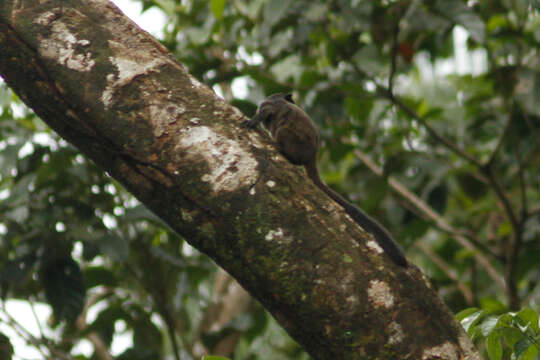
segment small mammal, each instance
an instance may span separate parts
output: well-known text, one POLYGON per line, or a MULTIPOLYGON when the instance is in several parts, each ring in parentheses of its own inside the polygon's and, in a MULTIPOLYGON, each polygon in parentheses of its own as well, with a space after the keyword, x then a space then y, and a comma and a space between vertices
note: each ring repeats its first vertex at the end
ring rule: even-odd
POLYGON ((291 94, 276 93, 270 96, 261 103, 254 117, 244 122, 243 126, 253 130, 261 121, 270 132, 280 152, 294 165, 303 165, 310 179, 324 192, 343 207, 347 214, 353 218, 363 229, 372 234, 377 242, 391 259, 400 266, 407 267, 408 263, 401 248, 393 239, 385 228, 358 208, 348 202, 324 183, 320 177, 316 162, 319 145, 319 138, 317 130, 311 118, 299 107, 294 102, 291 94))

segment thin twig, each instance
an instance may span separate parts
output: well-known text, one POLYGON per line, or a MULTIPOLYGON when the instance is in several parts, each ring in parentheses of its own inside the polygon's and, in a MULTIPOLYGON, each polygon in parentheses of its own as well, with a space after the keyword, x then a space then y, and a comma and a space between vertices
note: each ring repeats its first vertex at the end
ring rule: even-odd
MULTIPOLYGON (((127 265, 127 269, 132 275, 132 276, 150 296, 156 305, 158 312, 162 318, 167 328, 167 332, 170 339, 174 354, 175 360, 180 360, 180 354, 179 345, 176 336, 177 331, 184 344, 189 343, 181 326, 177 326, 175 319, 170 313, 170 311, 167 307, 166 302, 165 304, 157 297, 153 290, 156 289, 150 289, 136 271, 131 267, 127 265)), ((194 357, 190 350, 191 348, 184 346, 184 349, 194 357)), ((159 296, 162 296, 161 291, 159 296)))
MULTIPOLYGON (((392 176, 385 177, 386 181, 391 188, 410 202, 437 225, 438 228, 453 235, 457 242, 467 249, 473 252, 479 263, 483 266, 490 277, 504 289, 507 290, 507 284, 483 253, 477 250, 476 246, 456 229, 449 224, 438 214, 422 200, 409 190, 392 176)), ((383 176, 383 170, 374 163, 364 154, 358 150, 355 150, 354 153, 369 169, 379 176, 383 176)))
POLYGON ((170 313, 167 309, 164 309, 165 314, 161 313, 161 311, 160 310, 161 315, 164 319, 166 324, 174 355, 175 360, 180 360, 180 355, 179 346, 178 342, 176 338, 176 328, 174 323, 174 319, 172 317, 170 313))
POLYGON ((393 103, 411 118, 412 118, 419 122, 428 132, 431 136, 448 149, 462 158, 479 168, 483 168, 483 164, 478 160, 463 150, 456 144, 437 132, 429 123, 426 118, 423 117, 416 112, 403 102, 399 97, 394 94, 386 87, 382 85, 372 76, 371 76, 364 71, 353 61, 351 63, 355 70, 361 75, 374 83, 379 93, 393 103))
POLYGON ((45 359, 49 358, 47 354, 40 346, 45 345, 40 341, 9 314, 5 306, 5 302, 2 300, 2 311, 4 315, 7 319, 7 323, 17 334, 21 338, 28 344, 34 347, 45 359))
POLYGON ((441 257, 436 254, 429 248, 420 243, 415 243, 415 246, 423 252, 451 279, 456 283, 460 291, 463 295, 467 304, 471 306, 474 302, 474 298, 470 289, 462 283, 456 271, 444 261, 441 257))
POLYGON ((509 199, 506 195, 502 187, 497 180, 494 174, 490 165, 481 167, 481 168, 489 183, 502 204, 514 231, 516 234, 521 232, 520 227, 520 223, 513 209, 513 207, 509 199))
MULTIPOLYGON (((521 213, 519 221, 522 226, 524 225, 527 220, 529 215, 528 210, 528 202, 527 187, 525 179, 524 169, 520 169, 518 173, 519 184, 521 199, 521 213)), ((518 160, 521 164, 520 152, 516 149, 515 153, 518 160)))
MULTIPOLYGON (((428 258, 440 268, 447 276, 449 278, 455 281, 459 290, 461 291, 467 303, 472 306, 474 303, 474 297, 470 289, 462 283, 456 271, 444 260, 437 254, 423 244, 415 241, 414 246, 422 252, 428 258)), ((403 199, 398 203, 402 206, 408 210, 419 218, 426 218, 419 209, 412 205, 412 203, 407 199, 403 199)))
POLYGON ((398 38, 399 34, 399 22, 401 17, 396 13, 396 18, 394 24, 393 32, 392 47, 391 56, 390 73, 388 79, 388 86, 389 92, 393 94, 393 82, 396 71, 397 65, 398 38))
POLYGON ((377 84, 377 87, 382 93, 386 97, 395 104, 404 112, 410 117, 416 120, 427 130, 429 134, 447 148, 462 158, 480 168, 481 164, 478 160, 468 153, 460 148, 459 146, 451 141, 447 138, 437 132, 429 123, 425 118, 421 116, 413 110, 400 99, 393 94, 388 93, 387 89, 377 84))
POLYGON ((42 339, 46 339, 40 322, 36 312, 35 310, 33 298, 32 300, 30 297, 29 302, 32 313, 36 323, 42 339))
MULTIPOLYGON (((85 331, 88 327, 86 320, 86 315, 89 308, 101 300, 108 295, 112 293, 111 289, 106 289, 103 293, 93 294, 88 300, 85 304, 83 310, 79 315, 75 323, 76 327, 79 332, 85 331)), ((110 353, 108 347, 103 340, 99 333, 92 331, 85 336, 91 342, 94 347, 95 356, 101 360, 115 360, 110 353)))
POLYGON ((529 213, 528 211, 529 216, 533 216, 540 215, 540 205, 533 207, 530 208, 529 213))
POLYGON ((514 112, 515 110, 513 106, 507 119, 503 130, 500 136, 496 146, 485 166, 489 166, 494 163, 495 159, 499 152, 503 144, 509 129, 513 121, 514 117, 514 112))
MULTIPOLYGON (((512 179, 517 174, 519 175, 529 165, 531 160, 536 155, 537 151, 540 147, 540 141, 536 141, 533 146, 532 149, 528 152, 526 156, 521 157, 517 171, 511 175, 512 179)), ((532 123, 527 113, 523 111, 523 116, 528 127, 531 135, 533 139, 538 139, 540 135, 532 123)))

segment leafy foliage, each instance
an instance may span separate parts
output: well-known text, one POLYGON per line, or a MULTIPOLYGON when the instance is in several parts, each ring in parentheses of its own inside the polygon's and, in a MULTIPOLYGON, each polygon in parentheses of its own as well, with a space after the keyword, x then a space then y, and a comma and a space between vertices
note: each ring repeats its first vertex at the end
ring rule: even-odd
MULTIPOLYGON (((290 91, 316 122, 322 137, 320 164, 327 182, 381 221, 406 248, 408 257, 425 271, 447 304, 455 311, 478 306, 459 315, 468 331, 491 358, 538 358, 538 319, 540 239, 540 111, 536 103, 540 96, 538 56, 540 41, 539 2, 436 0, 363 1, 199 0, 141 0, 144 9, 161 9, 168 18, 161 40, 191 72, 249 116, 264 96, 277 91, 290 91)), ((226 306, 237 292, 208 259, 186 245, 183 239, 172 233, 113 180, 44 126, 4 85, 0 89, 0 281, 2 298, 49 302, 55 313, 49 324, 58 334, 46 343, 50 351, 74 352, 77 341, 98 334, 107 352, 120 332, 128 335, 134 344, 120 358, 156 359, 172 353, 177 357, 194 358, 209 353, 238 358, 307 358, 261 308, 248 302, 236 315, 226 306), (87 321, 73 322, 78 314, 87 321)), ((93 342, 94 354, 98 358, 99 343, 93 342)))
POLYGON ((509 312, 495 316, 492 311, 475 308, 469 308, 456 315, 461 322, 465 329, 473 339, 479 340, 483 340, 489 359, 494 360, 498 360, 511 357, 514 359, 529 360, 536 359, 540 349, 540 342, 539 319, 538 314, 530 308, 525 308, 517 313, 509 312))

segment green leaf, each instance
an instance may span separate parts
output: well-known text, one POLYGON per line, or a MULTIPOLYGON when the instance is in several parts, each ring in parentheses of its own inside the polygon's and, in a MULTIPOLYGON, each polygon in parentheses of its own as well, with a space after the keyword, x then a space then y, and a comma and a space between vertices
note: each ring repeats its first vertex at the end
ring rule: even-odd
POLYGON ((345 106, 347 113, 354 117, 355 119, 360 120, 364 120, 368 116, 371 111, 373 107, 373 101, 367 98, 347 97, 345 99, 345 106))
POLYGON ((22 256, 12 261, 10 261, 0 273, 0 283, 15 284, 22 283, 26 275, 32 268, 36 260, 36 257, 34 253, 22 256))
POLYGON ((481 308, 490 314, 500 314, 506 311, 507 311, 507 307, 504 304, 497 300, 492 298, 484 298, 480 300, 481 308))
POLYGON ((486 343, 486 347, 489 357, 490 360, 501 360, 503 351, 502 346, 499 334, 496 332, 492 332, 488 337, 486 343))
POLYGON ((124 238, 111 234, 107 234, 98 239, 98 245, 101 251, 112 259, 114 260, 123 262, 128 257, 129 253, 129 247, 128 243, 124 238))
POLYGON ((230 359, 225 357, 212 355, 207 355, 209 356, 204 356, 200 359, 203 360, 230 360, 230 359))
POLYGON ((291 78, 297 81, 302 73, 301 68, 301 61, 298 55, 291 55, 287 57, 276 63, 271 67, 271 71, 275 77, 279 82, 285 82, 291 78))
POLYGON ((219 20, 223 19, 223 15, 226 3, 226 0, 211 0, 210 4, 210 8, 215 17, 219 20))
POLYGON ((456 315, 457 320, 461 322, 464 319, 477 312, 481 309, 473 307, 472 308, 468 308, 461 311, 457 314, 456 315))
POLYGON ((355 53, 352 61, 356 62, 359 67, 368 74, 372 75, 377 74, 387 69, 382 60, 376 44, 370 44, 366 46, 364 46, 355 53))
POLYGON ((159 355, 156 351, 138 346, 137 347, 130 348, 126 350, 121 354, 116 357, 117 360, 153 360, 161 357, 159 355))
POLYGON ((27 219, 29 215, 29 211, 27 207, 28 206, 19 206, 5 213, 5 217, 6 219, 10 219, 16 222, 21 224, 25 222, 27 219))
POLYGON ((533 343, 529 337, 525 337, 520 340, 514 345, 514 353, 516 357, 518 357, 524 353, 529 349, 529 347, 533 345, 533 343))
POLYGON ((169 18, 174 18, 176 15, 176 10, 177 2, 173 0, 153 0, 165 13, 169 18))
POLYGON ((498 323, 498 317, 492 316, 483 320, 479 326, 483 336, 487 337, 492 334, 493 331, 495 330, 498 323))
POLYGON ((468 332, 473 329, 473 325, 475 325, 479 320, 484 313, 484 311, 482 310, 477 310, 467 315, 462 317, 461 323, 465 330, 468 332))
POLYGON ((266 3, 264 10, 264 19, 267 26, 272 26, 282 18, 286 11, 291 5, 291 0, 271 0, 266 3))
POLYGON ((506 221, 501 223, 497 230, 497 235, 501 237, 508 236, 512 233, 513 229, 510 223, 511 222, 506 221))
POLYGON ((16 203, 27 202, 30 192, 30 186, 34 181, 37 175, 30 173, 18 181, 15 186, 11 190, 9 198, 9 202, 16 203))
POLYGON ((540 107, 537 106, 537 100, 540 96, 540 75, 537 71, 530 69, 523 69, 519 74, 519 81, 515 88, 516 97, 522 106, 528 111, 536 115, 536 116, 540 116, 540 107))
POLYGON ((535 332, 539 332, 539 321, 538 314, 533 310, 529 308, 524 308, 526 309, 523 309, 519 312, 517 314, 518 317, 523 320, 525 324, 529 325, 535 332))
MULTIPOLYGON (((132 317, 129 322, 132 327, 134 332, 133 337, 133 341, 137 348, 149 350, 155 353, 160 352, 162 348, 163 336, 158 327, 150 319, 151 314, 148 313, 139 306, 137 305, 132 305, 129 310, 132 317)), ((152 358, 155 359, 159 357, 155 356, 152 358)))
POLYGON ((0 151, 0 176, 5 177, 9 177, 11 172, 17 163, 18 153, 24 144, 21 141, 20 143, 10 144, 8 145, 0 151))
POLYGON ((316 20, 324 19, 325 16, 328 11, 329 4, 328 3, 324 3, 316 4, 318 3, 314 3, 309 5, 309 7, 305 13, 305 18, 311 21, 318 21, 316 20))
POLYGON ((536 345, 530 346, 529 346, 527 350, 522 353, 521 356, 520 360, 533 360, 537 359, 536 357, 539 352, 539 349, 538 340, 540 340, 540 339, 538 339, 536 345))
POLYGON ((494 15, 490 17, 488 21, 486 26, 488 31, 493 31, 499 28, 502 28, 510 26, 507 16, 500 15, 498 14, 499 15, 494 15))
POLYGON ((9 106, 11 102, 12 96, 11 92, 5 83, 1 83, 3 84, 0 84, 0 107, 7 107, 9 106))
POLYGON ((499 332, 502 338, 504 338, 506 344, 513 347, 516 344, 524 338, 524 334, 518 329, 514 327, 501 327, 499 332))
POLYGON ((114 333, 114 326, 117 320, 123 320, 128 321, 130 317, 126 310, 122 308, 122 304, 117 302, 111 302, 110 305, 98 313, 96 317, 89 325, 86 331, 89 332, 95 332, 99 333, 103 340, 107 345, 110 345, 112 341, 114 333))
POLYGON ((472 38, 479 43, 484 43, 486 35, 485 25, 480 17, 474 12, 472 7, 467 6, 462 0, 438 0, 435 5, 438 13, 440 13, 466 28, 472 38))
POLYGON ((165 250, 160 248, 157 246, 152 246, 150 252, 151 250, 152 255, 156 257, 161 261, 166 262, 174 266, 182 269, 186 267, 186 263, 185 260, 173 253, 171 253, 165 250))
POLYGON ((118 282, 113 273, 109 270, 105 268, 101 267, 88 267, 84 269, 84 275, 85 285, 87 289, 98 286, 105 286, 114 287, 118 285, 118 282))
POLYGON ((188 27, 185 31, 190 41, 195 45, 202 45, 206 43, 210 38, 213 32, 213 27, 216 21, 215 17, 208 16, 202 25, 197 27, 188 27))

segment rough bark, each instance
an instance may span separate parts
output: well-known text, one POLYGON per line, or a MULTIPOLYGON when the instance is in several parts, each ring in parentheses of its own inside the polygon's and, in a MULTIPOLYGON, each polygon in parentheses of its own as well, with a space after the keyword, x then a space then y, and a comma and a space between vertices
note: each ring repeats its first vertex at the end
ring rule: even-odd
POLYGON ((411 266, 406 270, 391 263, 374 241, 335 204, 309 182, 303 172, 278 155, 265 134, 243 130, 238 126, 244 117, 194 78, 152 37, 138 28, 107 0, 71 1, 3 0, 0 4, 0 72, 7 83, 43 120, 121 183, 134 195, 195 247, 208 255, 241 283, 250 294, 261 302, 285 328, 315 359, 480 359, 468 337, 416 267, 411 266))

